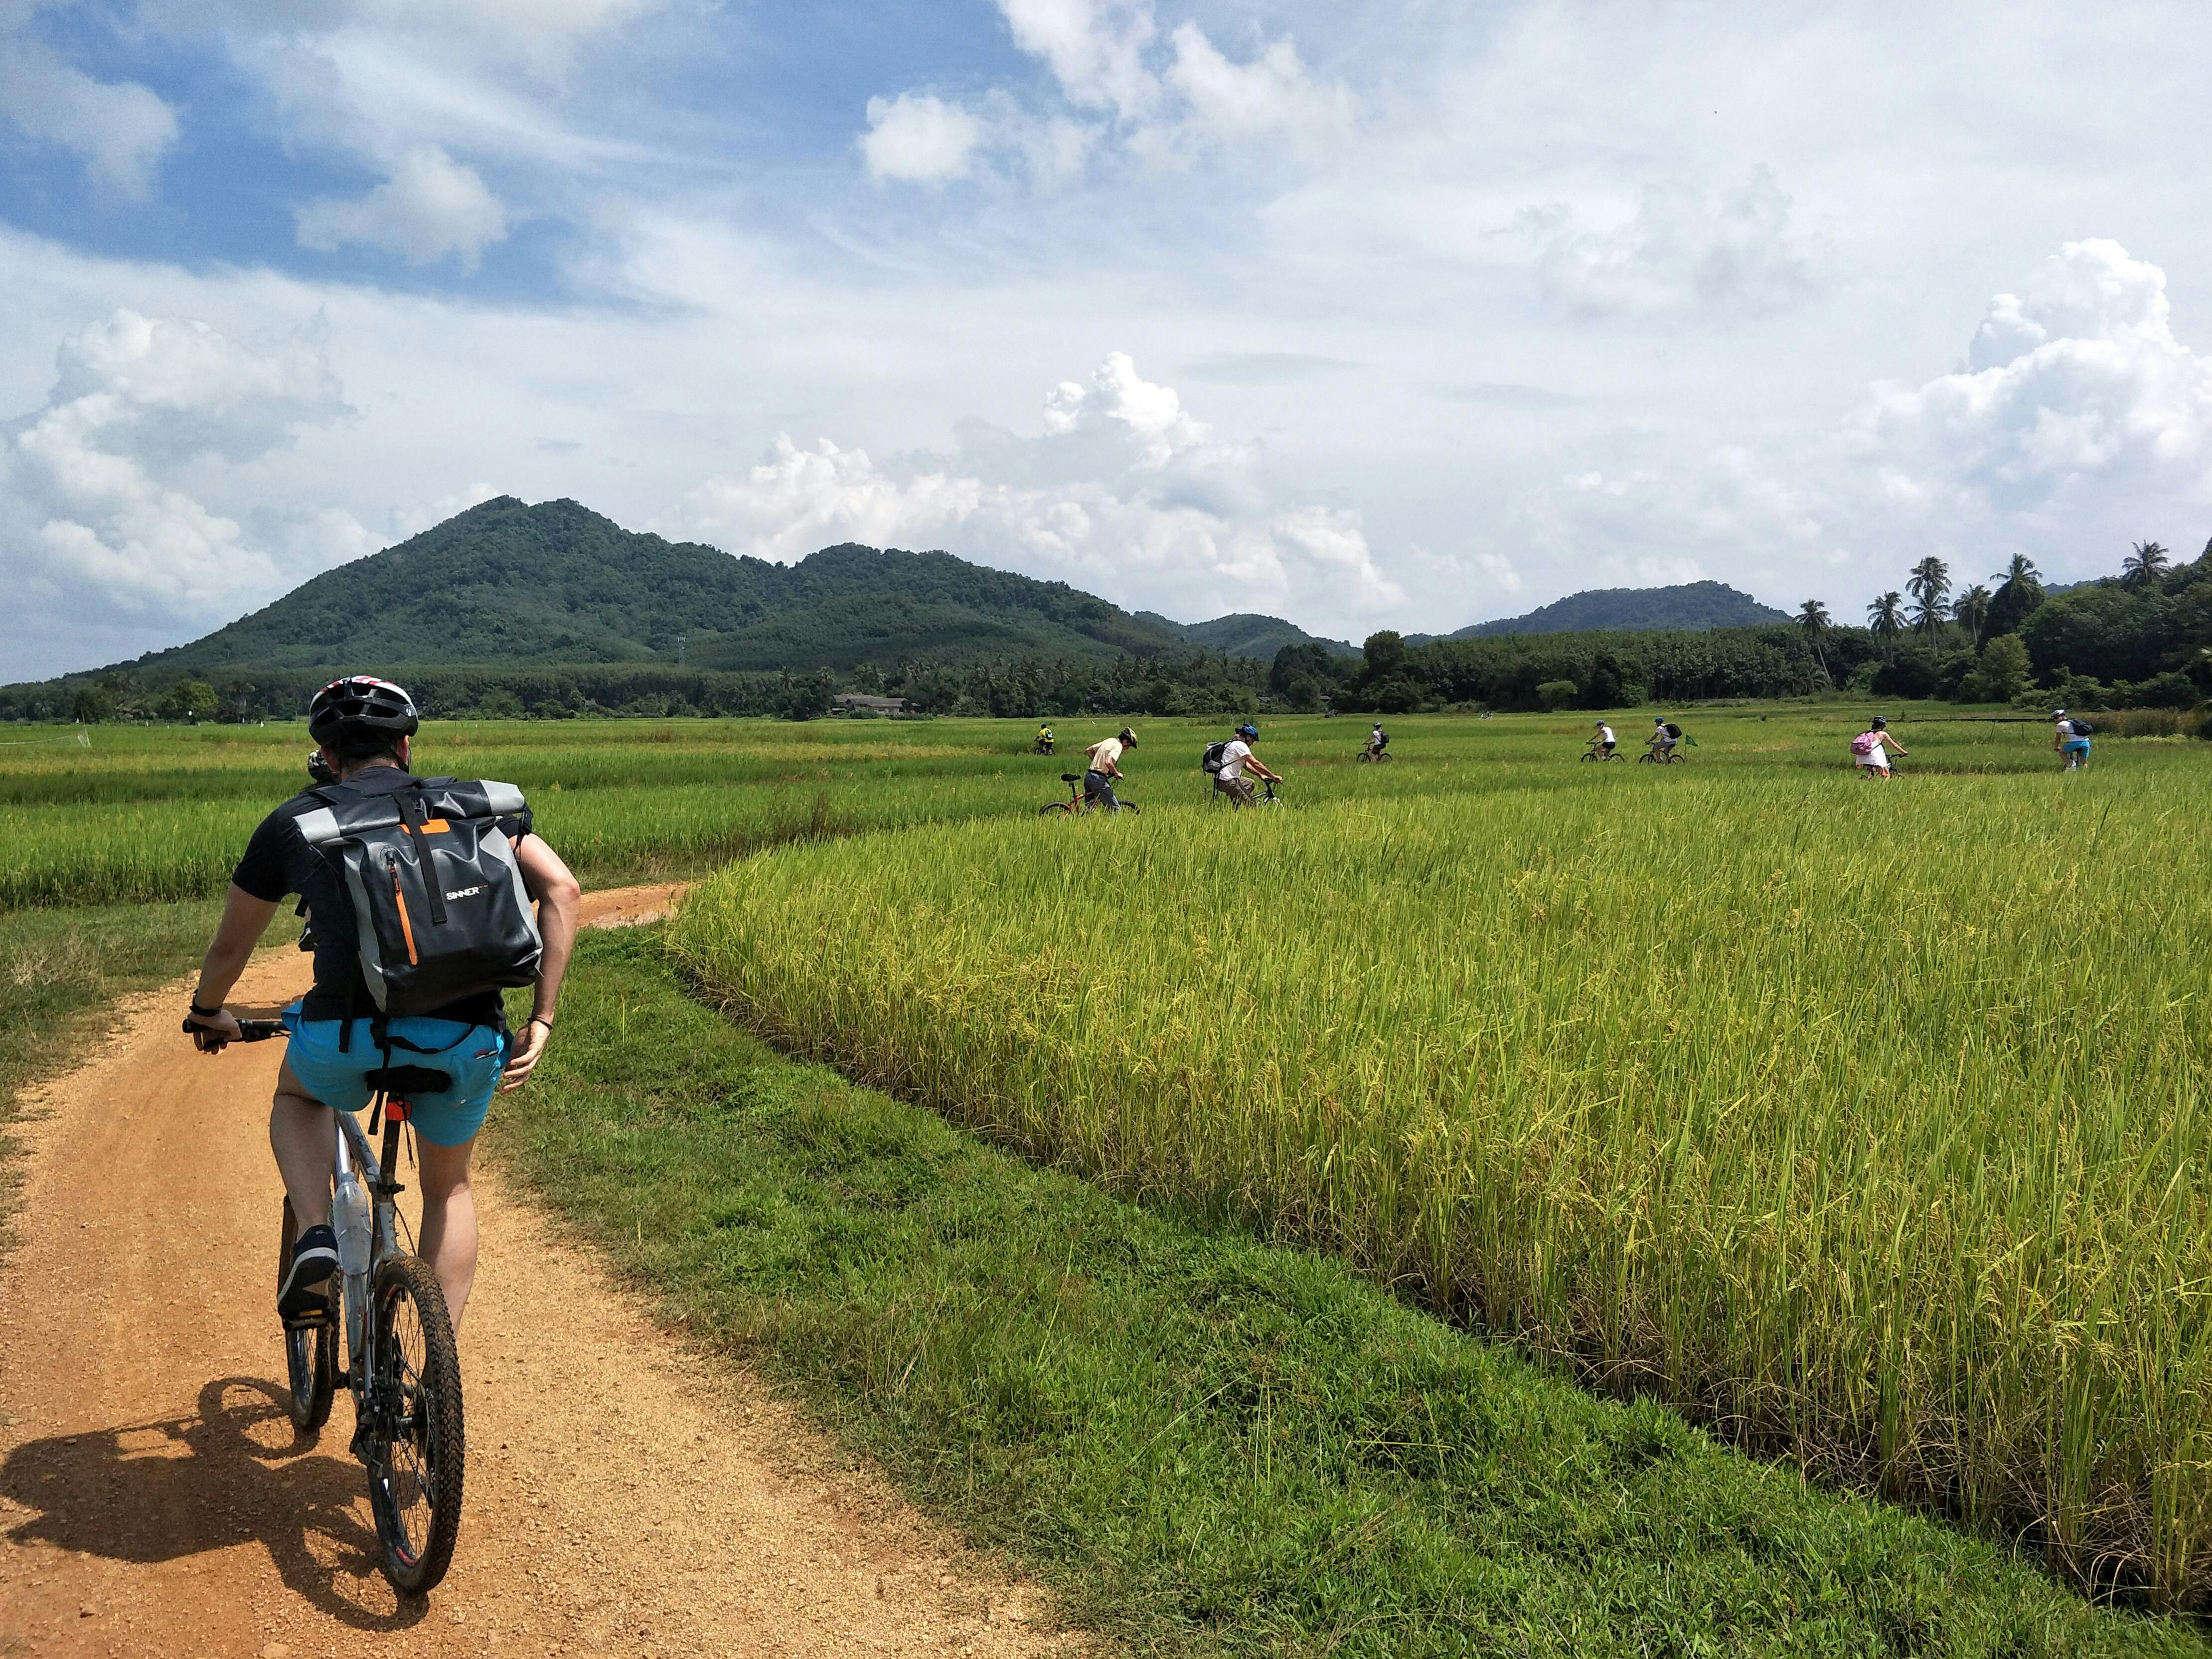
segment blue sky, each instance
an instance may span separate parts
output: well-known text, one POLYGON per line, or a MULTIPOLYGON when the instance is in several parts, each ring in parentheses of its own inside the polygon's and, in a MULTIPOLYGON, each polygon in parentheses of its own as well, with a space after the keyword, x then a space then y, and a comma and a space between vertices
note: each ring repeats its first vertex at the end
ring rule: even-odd
POLYGON ((1355 640, 1377 626, 1436 629, 1524 610, 1575 588, 1718 577, 1784 606, 1815 596, 1850 616, 1930 550, 1973 580, 2025 550, 2059 579, 2100 573, 2145 537, 2193 554, 2212 521, 2212 222, 2203 209, 2202 14, 2176 6, 1615 4, 1178 4, 1176 0, 986 0, 921 7, 651 0, 0 0, 0 678, 85 666, 181 641, 492 494, 574 496, 630 526, 785 560, 837 540, 939 547, 1188 618, 1256 609, 1355 640))

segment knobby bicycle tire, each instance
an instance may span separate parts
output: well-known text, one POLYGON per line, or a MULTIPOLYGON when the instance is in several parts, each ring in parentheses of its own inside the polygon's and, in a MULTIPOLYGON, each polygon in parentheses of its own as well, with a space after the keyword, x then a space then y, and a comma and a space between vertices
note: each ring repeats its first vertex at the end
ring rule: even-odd
MULTIPOLYGON (((296 1432, 305 1436, 319 1429, 328 1419, 335 1392, 338 1336, 335 1316, 315 1321, 286 1325, 284 1333, 287 1367, 288 1409, 296 1432)), ((283 1201, 277 1279, 280 1289, 289 1269, 297 1232, 296 1217, 289 1196, 283 1201)))
POLYGON ((378 1267, 373 1282, 374 1397, 366 1443, 369 1492, 386 1577, 401 1594, 419 1595, 435 1587, 448 1570, 460 1522, 465 1473, 465 1443, 461 1383, 457 1347, 441 1288, 427 1264, 413 1255, 394 1255, 378 1267))

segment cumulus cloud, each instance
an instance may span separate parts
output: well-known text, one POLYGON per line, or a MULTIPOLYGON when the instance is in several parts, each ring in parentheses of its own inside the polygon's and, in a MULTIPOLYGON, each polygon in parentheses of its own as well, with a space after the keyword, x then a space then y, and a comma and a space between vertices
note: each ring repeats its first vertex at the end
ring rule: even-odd
POLYGON ((2172 331, 2164 271, 2108 240, 2072 241, 2043 263, 2021 293, 1995 295, 1972 339, 1966 368, 1911 388, 1881 388, 1845 434, 1849 449, 1868 469, 1863 486, 1904 514, 1974 526, 1996 519, 2024 536, 2112 536, 2159 502, 2200 509, 2212 500, 2212 361, 2179 341, 2172 331))
POLYGON ((936 185, 966 175, 985 131, 984 122, 972 112, 932 95, 908 93, 891 99, 871 98, 866 111, 870 128, 860 142, 871 178, 936 185))
POLYGON ((71 150, 83 158, 94 179, 105 188, 136 199, 146 196, 159 163, 177 139, 179 129, 175 113, 166 101, 143 84, 101 82, 82 73, 33 40, 6 34, 4 21, 0 21, 0 115, 31 137, 71 150))
POLYGON ((1626 222, 1608 228, 1587 228, 1581 215, 1561 204, 1524 210, 1512 228, 1532 246, 1535 271, 1546 299, 1571 313, 1585 316, 1696 309, 1726 314, 1770 315, 1799 306, 1820 292, 1826 252, 1820 239, 1796 226, 1791 202, 1770 169, 1761 166, 1741 185, 1716 193, 1674 184, 1647 186, 1626 222))
POLYGON ((1088 382, 1062 382, 1047 392, 1039 434, 1025 437, 978 428, 966 434, 959 454, 903 458, 885 463, 825 440, 805 449, 784 435, 757 466, 708 480, 684 504, 682 528, 740 551, 788 562, 828 543, 853 539, 878 545, 947 545, 968 556, 1200 617, 1229 610, 1291 609, 1340 618, 1367 617, 1402 601, 1403 592, 1378 567, 1357 512, 1294 498, 1269 479, 1254 447, 1222 442, 1184 410, 1175 389, 1145 380, 1126 353, 1107 356, 1088 382))
POLYGON ((1187 165, 1216 150, 1269 139, 1308 143, 1339 136, 1351 125, 1353 100, 1346 87, 1314 78, 1289 36, 1267 40, 1247 62, 1231 59, 1192 21, 1176 25, 1164 42, 1151 0, 999 0, 1016 46, 1048 66, 1066 108, 1040 114, 1001 87, 975 107, 950 105, 924 93, 870 100, 861 147, 872 177, 932 184, 967 174, 979 154, 1025 172, 1033 184, 1049 187, 1075 176, 1091 155, 1112 144, 1149 165, 1187 165))
POLYGON ((1674 581, 1722 568, 1775 590, 1847 568, 1876 587, 1893 586, 1911 559, 1931 552, 1986 573, 2019 550, 2056 576, 2108 573, 2130 541, 2154 532, 2180 544, 2199 536, 2212 506, 2212 360, 2174 336, 2163 270, 2110 240, 2066 243, 2015 291, 1994 295, 1967 342, 1963 367, 1912 386, 1880 386, 1839 422, 1796 438, 1690 447, 1658 432, 1614 437, 1590 444, 1588 461, 1527 495, 1516 509, 1525 546, 1613 579, 1674 581))
POLYGON ((505 239, 507 230, 506 210, 474 168, 457 162, 436 145, 416 145, 402 154, 389 179, 359 199, 325 199, 299 209, 295 214, 298 240, 305 246, 327 252, 349 243, 367 244, 398 253, 414 264, 425 264, 453 254, 473 270, 486 246, 505 239))
POLYGON ((235 469, 286 447, 301 428, 330 424, 348 415, 338 383, 318 344, 302 337, 264 350, 244 345, 193 319, 146 317, 126 308, 83 329, 60 349, 57 381, 43 409, 0 426, 0 533, 15 551, 17 602, 67 631, 84 615, 161 617, 182 635, 191 624, 224 620, 297 580, 299 558, 350 557, 368 550, 360 526, 335 508, 310 509, 274 526, 273 542, 252 535, 240 518, 207 503, 235 469))

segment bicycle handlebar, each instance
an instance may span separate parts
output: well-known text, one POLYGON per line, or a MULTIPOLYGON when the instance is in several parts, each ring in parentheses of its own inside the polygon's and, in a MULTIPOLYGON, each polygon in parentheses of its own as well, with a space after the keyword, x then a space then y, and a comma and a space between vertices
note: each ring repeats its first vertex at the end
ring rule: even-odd
MULTIPOLYGON (((243 1018, 239 1021, 240 1035, 226 1041, 246 1042, 255 1042, 289 1035, 283 1021, 243 1018)), ((188 1018, 182 1024, 182 1030, 188 1035, 203 1032, 215 1034, 210 1028, 195 1024, 188 1018)))

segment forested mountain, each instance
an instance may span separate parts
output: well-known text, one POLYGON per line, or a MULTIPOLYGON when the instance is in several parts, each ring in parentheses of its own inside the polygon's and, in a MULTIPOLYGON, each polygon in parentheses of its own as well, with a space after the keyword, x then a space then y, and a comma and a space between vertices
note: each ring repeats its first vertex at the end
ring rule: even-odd
POLYGON ((215 675, 256 668, 343 669, 354 664, 517 665, 654 663, 736 670, 890 665, 907 659, 1035 653, 1100 657, 1188 649, 1179 635, 1070 586, 986 568, 941 552, 911 553, 841 544, 788 567, 627 530, 568 500, 529 505, 505 496, 477 506, 399 545, 324 573, 268 606, 200 640, 131 664, 140 673, 215 675))
POLYGON ((1670 586, 1584 590, 1519 617, 1477 623, 1441 636, 1410 635, 1416 643, 1437 637, 1456 640, 1508 635, 1593 632, 1691 631, 1722 628, 1753 627, 1790 621, 1788 615, 1721 582, 1705 580, 1670 586))
POLYGON ((1192 647, 1235 656, 1271 659, 1285 645, 1316 644, 1339 657, 1358 657, 1359 648, 1347 641, 1314 636, 1284 619, 1252 613, 1233 613, 1198 623, 1180 623, 1152 611, 1139 611, 1135 617, 1172 631, 1192 647))

